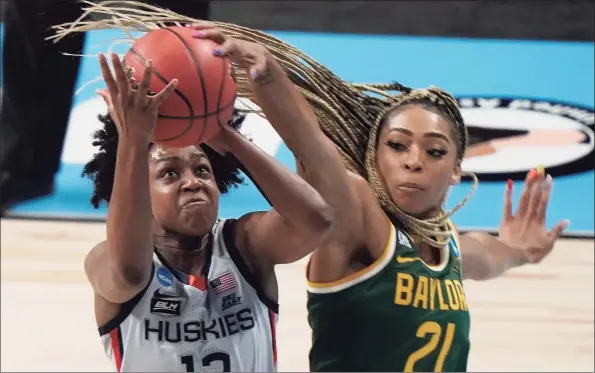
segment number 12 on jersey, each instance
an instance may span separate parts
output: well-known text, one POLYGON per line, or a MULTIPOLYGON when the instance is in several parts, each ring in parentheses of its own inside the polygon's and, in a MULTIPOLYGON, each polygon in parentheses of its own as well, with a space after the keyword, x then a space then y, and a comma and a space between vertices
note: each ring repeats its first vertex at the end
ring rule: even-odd
MULTIPOLYGON (((443 333, 442 327, 438 323, 431 321, 426 321, 419 326, 416 333, 416 338, 425 338, 429 333, 430 339, 427 343, 417 350, 409 355, 404 368, 403 372, 413 372, 415 364, 420 360, 424 358, 434 351, 438 346, 443 333)), ((442 372, 445 360, 452 345, 455 331, 455 324, 448 322, 443 341, 434 368, 433 372, 442 372)))
MULTIPOLYGON (((202 358, 201 363, 202 367, 212 367, 212 364, 219 361, 222 366, 222 372, 231 372, 231 364, 230 357, 227 353, 221 352, 214 352, 202 358)), ((186 368, 186 372, 197 372, 195 369, 194 355, 185 355, 181 357, 181 362, 186 368)))

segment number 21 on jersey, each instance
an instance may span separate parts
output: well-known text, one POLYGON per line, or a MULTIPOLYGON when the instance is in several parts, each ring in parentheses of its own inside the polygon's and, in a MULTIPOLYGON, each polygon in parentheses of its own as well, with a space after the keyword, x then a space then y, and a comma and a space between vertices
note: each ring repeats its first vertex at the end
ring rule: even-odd
POLYGON ((429 341, 419 349, 409 355, 404 368, 403 372, 413 372, 416 363, 430 354, 438 347, 444 333, 444 338, 440 347, 440 349, 434 368, 434 372, 442 372, 443 366, 452 344, 455 332, 455 324, 451 323, 448 323, 444 331, 438 322, 426 321, 419 326, 416 333, 416 338, 426 338, 429 334, 430 338, 429 341))

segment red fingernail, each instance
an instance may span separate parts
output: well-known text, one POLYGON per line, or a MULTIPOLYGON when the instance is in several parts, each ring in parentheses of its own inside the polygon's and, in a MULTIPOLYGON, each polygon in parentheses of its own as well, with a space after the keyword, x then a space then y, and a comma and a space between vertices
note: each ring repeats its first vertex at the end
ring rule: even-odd
POLYGON ((205 33, 202 31, 196 31, 192 33, 192 36, 195 37, 204 37, 205 33))
POLYGON ((508 179, 507 183, 507 187, 508 189, 512 189, 513 185, 513 181, 512 179, 508 179))

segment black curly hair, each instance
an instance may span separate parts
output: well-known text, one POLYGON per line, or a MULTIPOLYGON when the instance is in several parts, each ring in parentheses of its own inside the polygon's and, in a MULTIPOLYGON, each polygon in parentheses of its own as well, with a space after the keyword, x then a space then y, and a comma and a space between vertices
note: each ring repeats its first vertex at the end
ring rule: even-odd
MULTIPOLYGON (((118 141, 118 135, 116 126, 112 118, 109 114, 98 116, 99 121, 103 123, 103 128, 95 132, 93 136, 93 145, 99 148, 98 152, 94 154, 93 158, 85 165, 81 176, 89 178, 94 183, 94 190, 91 199, 92 205, 97 209, 102 201, 109 203, 111 196, 114 178, 118 141)), ((233 187, 237 187, 243 183, 244 179, 240 175, 240 171, 245 171, 242 166, 233 155, 229 153, 223 156, 204 144, 200 144, 201 148, 209 159, 218 188, 222 194, 226 193, 233 187)), ((229 123, 232 128, 238 130, 245 119, 245 115, 235 110, 229 123)))

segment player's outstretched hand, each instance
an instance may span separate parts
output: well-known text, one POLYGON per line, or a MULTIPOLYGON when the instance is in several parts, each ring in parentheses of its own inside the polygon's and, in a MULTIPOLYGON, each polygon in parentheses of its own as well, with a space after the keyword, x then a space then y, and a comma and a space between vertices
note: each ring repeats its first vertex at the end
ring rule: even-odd
POLYGON ((227 56, 233 62, 249 72, 250 76, 257 81, 266 81, 268 74, 268 64, 272 61, 270 52, 263 46, 257 43, 236 39, 227 35, 212 22, 205 21, 201 21, 187 26, 195 30, 193 36, 196 38, 209 39, 221 45, 213 52, 217 56, 227 56))
POLYGON ((512 182, 508 181, 505 194, 504 216, 501 222, 499 232, 499 239, 510 246, 523 250, 529 263, 538 263, 551 252, 556 241, 570 222, 566 220, 559 221, 549 232, 546 227, 546 214, 553 183, 551 175, 545 175, 542 168, 540 171, 532 170, 527 175, 524 188, 520 198, 516 213, 513 214, 512 205, 512 182))
POLYGON ((159 106, 174 90, 177 83, 176 79, 169 82, 161 91, 154 95, 150 95, 148 88, 153 70, 153 64, 148 60, 140 83, 132 82, 130 71, 126 71, 117 54, 113 53, 110 56, 114 72, 110 70, 106 57, 100 53, 98 57, 103 77, 106 83, 107 89, 96 91, 106 102, 109 111, 117 127, 119 138, 152 141, 154 134, 159 106))

